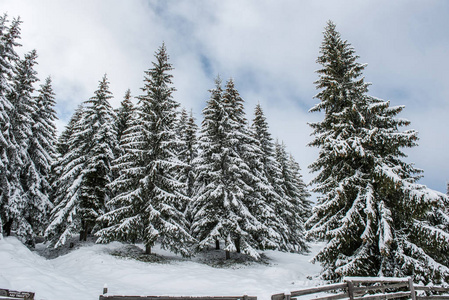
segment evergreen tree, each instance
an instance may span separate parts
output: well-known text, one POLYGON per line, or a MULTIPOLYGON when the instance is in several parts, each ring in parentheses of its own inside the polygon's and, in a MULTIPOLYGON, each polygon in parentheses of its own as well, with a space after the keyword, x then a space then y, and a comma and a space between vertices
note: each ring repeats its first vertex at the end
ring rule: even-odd
MULTIPOLYGON (((254 227, 251 232, 252 236, 257 242, 257 249, 281 249, 280 244, 280 235, 276 229, 280 225, 272 204, 277 196, 264 171, 263 154, 260 143, 254 136, 254 134, 248 126, 244 110, 244 101, 240 96, 234 85, 233 79, 227 82, 225 90, 223 94, 223 100, 225 108, 228 113, 228 137, 231 141, 232 146, 243 161, 249 167, 249 172, 243 171, 241 177, 250 188, 247 195, 244 196, 244 201, 250 212, 257 220, 260 224, 254 227)), ((236 251, 239 252, 238 246, 236 251)))
POLYGON ((36 63, 37 52, 33 51, 25 55, 24 59, 19 59, 16 64, 13 77, 11 78, 12 90, 7 96, 13 107, 10 117, 10 140, 14 141, 15 151, 10 153, 8 166, 10 194, 6 208, 5 206, 6 214, 10 215, 8 222, 11 226, 5 231, 9 234, 8 230, 15 229, 18 236, 25 241, 33 245, 35 233, 33 229, 33 220, 43 217, 33 215, 39 212, 38 206, 45 200, 39 188, 41 179, 40 175, 29 155, 28 151, 33 134, 32 129, 33 125, 33 118, 36 108, 36 104, 32 95, 34 91, 33 84, 38 81, 36 76, 37 72, 33 68, 36 63))
POLYGON ((268 180, 271 191, 267 200, 274 213, 274 218, 270 223, 269 227, 276 231, 278 235, 278 243, 277 248, 284 251, 299 252, 307 251, 308 248, 305 241, 305 235, 303 226, 305 221, 305 217, 310 209, 310 204, 308 200, 309 195, 303 182, 300 173, 299 165, 295 162, 292 156, 288 156, 283 145, 274 144, 268 129, 268 124, 260 105, 258 104, 255 110, 255 116, 252 126, 254 136, 259 142, 262 154, 261 159, 263 166, 263 174, 268 180))
POLYGON ((18 56, 15 51, 15 47, 19 45, 17 41, 20 37, 20 19, 13 19, 11 26, 8 25, 9 22, 6 15, 0 16, 0 239, 4 232, 8 235, 10 234, 15 212, 10 207, 10 201, 16 201, 10 197, 17 199, 17 195, 16 188, 18 187, 16 175, 17 171, 12 168, 11 163, 11 157, 17 155, 18 145, 12 137, 11 119, 13 114, 14 108, 7 95, 14 90, 9 79, 13 76, 14 64, 18 58, 18 56))
POLYGON ((50 224, 46 231, 46 236, 55 247, 62 245, 72 236, 79 233, 81 240, 86 240, 87 235, 98 230, 97 218, 105 212, 105 203, 110 198, 106 186, 111 180, 111 162, 118 147, 114 122, 115 115, 109 101, 112 97, 107 79, 106 74, 100 82, 99 87, 94 96, 84 103, 84 109, 78 111, 79 115, 71 120, 77 120, 73 127, 68 127, 72 133, 68 137, 68 152, 58 161, 60 177, 55 183, 57 191, 55 201, 55 207, 52 212, 50 224))
POLYGON ((263 242, 270 237, 268 228, 253 215, 256 209, 263 210, 268 209, 261 198, 256 199, 255 195, 257 191, 253 187, 254 183, 258 183, 245 160, 252 158, 252 154, 247 148, 250 137, 246 129, 243 108, 243 101, 234 87, 232 80, 228 82, 226 90, 222 92, 221 83, 217 78, 215 89, 211 90, 211 96, 203 112, 204 116, 199 143, 200 149, 200 154, 196 163, 198 170, 198 176, 193 208, 194 221, 192 227, 193 233, 199 242, 198 248, 206 248, 212 243, 223 239, 228 258, 231 251, 241 251, 257 258, 259 255, 256 250, 260 248, 263 242), (257 204, 262 205, 256 208, 257 204))
POLYGON ((268 123, 265 116, 260 104, 257 104, 254 113, 254 117, 252 125, 254 136, 259 142, 261 148, 262 154, 262 160, 265 171, 266 176, 269 180, 272 185, 274 186, 278 185, 277 178, 280 178, 280 169, 278 164, 275 158, 275 150, 273 140, 269 131, 268 123))
POLYGON ((168 72, 172 70, 164 44, 155 55, 157 61, 153 63, 153 68, 146 71, 145 84, 143 90, 145 94, 139 97, 139 101, 137 109, 138 119, 123 137, 125 153, 116 163, 116 167, 120 170, 120 177, 112 183, 112 187, 118 194, 108 204, 115 209, 104 215, 101 219, 108 223, 108 227, 98 233, 100 242, 108 242, 112 240, 120 240, 132 242, 142 240, 146 247, 146 253, 151 253, 151 249, 159 238, 163 248, 187 256, 191 254, 190 247, 194 240, 187 231, 187 222, 182 211, 189 199, 181 194, 185 186, 175 178, 177 168, 182 166, 176 156, 177 143, 175 134, 176 116, 176 109, 180 105, 171 98, 175 89, 171 86, 173 77, 168 72))
POLYGON ((111 106, 109 100, 113 98, 112 94, 109 90, 109 83, 105 75, 100 83, 99 88, 95 93, 95 96, 86 102, 86 107, 82 131, 81 138, 89 140, 89 150, 85 168, 83 171, 83 179, 82 183, 80 208, 79 212, 81 219, 81 239, 85 241, 88 234, 99 229, 97 225, 97 218, 106 212, 105 208, 105 204, 110 198, 110 194, 107 186, 112 180, 111 166, 116 154, 119 150, 115 125, 115 115, 111 106))
POLYGON ((51 167, 56 158, 56 127, 54 122, 57 118, 54 108, 55 104, 53 91, 50 78, 49 76, 39 90, 39 95, 34 99, 36 108, 32 115, 32 126, 31 130, 32 134, 29 140, 28 154, 29 160, 25 170, 26 186, 27 190, 26 195, 28 202, 27 207, 24 213, 26 218, 33 227, 35 233, 39 234, 43 234, 48 222, 49 214, 53 206, 50 200, 51 190, 51 167))
POLYGON ((308 222, 310 236, 327 239, 327 245, 313 258, 324 266, 322 277, 329 280, 337 280, 343 276, 414 276, 415 281, 438 283, 449 282, 449 263, 447 255, 449 241, 447 227, 448 216, 443 209, 448 202, 447 196, 428 189, 417 182, 421 171, 401 159, 405 156, 401 148, 416 146, 417 132, 413 130, 399 131, 401 127, 410 124, 407 120, 396 118, 404 107, 391 107, 390 103, 367 95, 368 85, 361 76, 365 66, 357 62, 358 57, 349 43, 341 38, 333 23, 328 22, 317 62, 324 66, 318 71, 319 79, 315 82, 320 91, 316 97, 321 100, 310 111, 324 111, 324 121, 312 123, 314 139, 309 145, 320 148, 318 159, 310 166, 311 170, 318 173, 314 180, 314 191, 322 194, 308 222))
POLYGON ((311 216, 312 208, 312 203, 309 199, 311 195, 308 191, 307 187, 303 180, 301 173, 301 169, 298 162, 295 159, 292 154, 289 154, 288 166, 291 171, 292 177, 292 198, 298 199, 298 205, 301 210, 300 215, 304 222, 311 216))
POLYGON ((60 180, 62 175, 64 171, 64 168, 68 161, 63 159, 69 151, 69 143, 75 131, 75 126, 79 121, 83 113, 84 109, 83 104, 80 104, 75 111, 66 125, 64 129, 57 140, 56 147, 56 157, 51 167, 50 183, 51 187, 50 200, 52 204, 57 203, 58 194, 65 190, 62 188, 59 192, 58 190, 62 182, 60 180))
POLYGON ((69 141, 73 134, 75 129, 75 126, 79 121, 84 111, 84 107, 82 102, 77 108, 74 113, 65 127, 64 131, 61 133, 57 141, 56 149, 59 156, 62 157, 68 153, 69 151, 69 141))
POLYGON ((125 94, 124 98, 121 103, 121 105, 119 109, 117 109, 116 113, 117 119, 116 117, 117 138, 120 145, 121 143, 122 137, 126 131, 131 126, 134 113, 134 106, 131 100, 131 91, 128 89, 125 94))
POLYGON ((282 188, 282 173, 279 165, 276 159, 276 153, 272 137, 268 130, 268 124, 260 104, 257 104, 254 113, 254 117, 252 125, 252 131, 255 138, 260 146, 261 154, 260 159, 262 163, 264 176, 267 180, 270 187, 271 193, 266 195, 266 200, 273 211, 273 214, 268 214, 269 218, 265 218, 264 222, 273 230, 278 234, 277 249, 284 251, 295 251, 299 248, 289 243, 289 229, 287 224, 281 214, 282 208, 288 205, 288 203, 282 188), (274 213, 274 218, 272 217, 274 213))
POLYGON ((284 238, 288 246, 290 251, 297 252, 301 252, 309 250, 306 244, 304 224, 306 220, 304 219, 308 212, 309 207, 307 205, 309 195, 299 173, 299 167, 292 157, 293 156, 287 154, 285 144, 276 142, 275 147, 275 154, 276 160, 280 168, 281 172, 279 191, 283 198, 283 201, 276 208, 276 212, 279 216, 286 224, 287 231, 284 234, 284 238))
POLYGON ((197 137, 198 127, 191 111, 190 116, 184 108, 181 112, 178 122, 177 129, 177 134, 179 141, 178 143, 177 156, 184 165, 179 172, 178 179, 184 184, 185 188, 184 194, 191 199, 193 196, 195 177, 196 179, 195 170, 193 164, 194 161, 198 155, 198 142, 197 137))

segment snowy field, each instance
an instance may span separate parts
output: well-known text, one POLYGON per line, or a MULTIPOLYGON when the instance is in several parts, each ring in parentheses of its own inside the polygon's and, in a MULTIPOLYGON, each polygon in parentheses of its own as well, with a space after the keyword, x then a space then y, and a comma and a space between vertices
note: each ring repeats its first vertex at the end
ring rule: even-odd
MULTIPOLYGON (((320 270, 320 265, 308 262, 323 244, 311 244, 311 254, 303 255, 270 251, 264 252, 266 258, 263 263, 247 262, 240 264, 223 264, 219 267, 211 265, 211 255, 224 256, 223 251, 211 251, 205 256, 201 254, 189 260, 183 259, 156 247, 154 251, 162 261, 150 263, 122 257, 112 254, 135 252, 136 248, 115 242, 107 245, 87 244, 56 258, 48 259, 29 249, 14 237, 0 239, 0 288, 36 292, 36 299, 55 300, 97 300, 106 283, 110 294, 119 295, 168 295, 201 296, 250 295, 262 300, 269 300, 272 294, 295 290, 320 284, 316 277, 320 270)), ((43 251, 43 245, 38 245, 37 249, 43 251)))

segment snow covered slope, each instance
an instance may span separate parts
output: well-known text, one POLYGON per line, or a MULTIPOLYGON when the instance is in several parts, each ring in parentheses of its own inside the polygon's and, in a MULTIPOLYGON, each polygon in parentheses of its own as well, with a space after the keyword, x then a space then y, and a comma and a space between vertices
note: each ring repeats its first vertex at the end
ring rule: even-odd
MULTIPOLYGON (((109 294, 122 295, 171 295, 200 296, 241 295, 245 294, 256 296, 262 300, 268 300, 272 294, 295 290, 319 284, 318 280, 310 280, 306 277, 318 275, 321 266, 308 263, 312 256, 322 245, 313 243, 310 255, 302 255, 270 251, 264 252, 269 259, 269 264, 254 263, 217 268, 194 260, 173 259, 160 263, 149 263, 112 256, 111 252, 123 249, 124 245, 116 242, 106 245, 91 244, 54 259, 47 259, 28 249, 13 236, 0 240, 0 288, 36 292, 36 299, 57 300, 89 300, 98 299, 105 283, 109 288, 109 294)), ((174 256, 160 249, 155 249, 156 253, 166 256, 174 256)))

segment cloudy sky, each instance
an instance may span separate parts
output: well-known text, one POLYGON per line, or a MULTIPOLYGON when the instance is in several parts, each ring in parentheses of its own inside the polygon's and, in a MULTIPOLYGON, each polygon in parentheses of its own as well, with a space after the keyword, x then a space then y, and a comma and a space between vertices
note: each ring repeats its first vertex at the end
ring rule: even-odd
POLYGON ((265 111, 273 136, 284 141, 302 167, 305 181, 311 180, 314 175, 309 173, 307 166, 317 158, 317 150, 305 146, 311 139, 311 130, 307 123, 321 120, 323 115, 307 112, 318 100, 313 98, 317 92, 313 83, 318 78, 315 72, 319 67, 315 62, 322 39, 322 33, 327 20, 333 20, 343 37, 351 43, 360 57, 359 62, 368 64, 364 74, 367 81, 372 83, 369 94, 406 107, 401 116, 412 121, 410 128, 419 131, 419 146, 405 151, 410 156, 406 159, 425 171, 421 183, 445 193, 449 177, 449 75, 449 1, 415 0, 348 1, 320 0, 309 1, 223 0, 219 1, 85 0, 70 1, 60 0, 0 0, 0 11, 12 17, 20 16, 23 22, 20 54, 36 49, 39 55, 37 71, 41 80, 51 74, 57 99, 58 128, 62 129, 78 104, 92 97, 103 74, 107 73, 114 96, 112 105, 117 108, 128 87, 134 96, 139 95, 143 82, 144 71, 150 68, 157 48, 165 41, 174 69, 175 99, 188 109, 192 109, 199 122, 202 117, 201 112, 209 96, 208 90, 214 86, 214 79, 218 74, 225 80, 232 77, 246 104, 248 119, 252 119, 253 107, 259 102, 265 111))

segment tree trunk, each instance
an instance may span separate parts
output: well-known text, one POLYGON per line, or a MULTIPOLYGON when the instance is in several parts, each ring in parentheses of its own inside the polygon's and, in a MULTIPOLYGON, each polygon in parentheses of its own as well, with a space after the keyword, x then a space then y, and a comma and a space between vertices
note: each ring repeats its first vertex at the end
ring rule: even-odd
POLYGON ((85 220, 82 220, 81 223, 81 229, 80 234, 79 241, 86 241, 87 239, 87 225, 85 220))
POLYGON ((215 242, 215 249, 218 250, 220 249, 220 244, 218 238, 215 242))
POLYGON ((235 240, 234 242, 236 247, 236 251, 237 253, 241 253, 240 238, 240 236, 238 236, 235 240))
POLYGON ((229 260, 230 258, 230 251, 226 250, 225 252, 226 256, 226 260, 229 260))
POLYGON ((86 241, 87 239, 87 232, 86 230, 82 230, 80 233, 80 237, 79 240, 82 241, 86 241))
POLYGON ((8 219, 3 226, 3 230, 6 236, 10 236, 11 234, 12 227, 13 223, 13 219, 8 219))
POLYGON ((149 245, 145 245, 145 254, 151 254, 152 253, 151 250, 151 246, 149 245))

